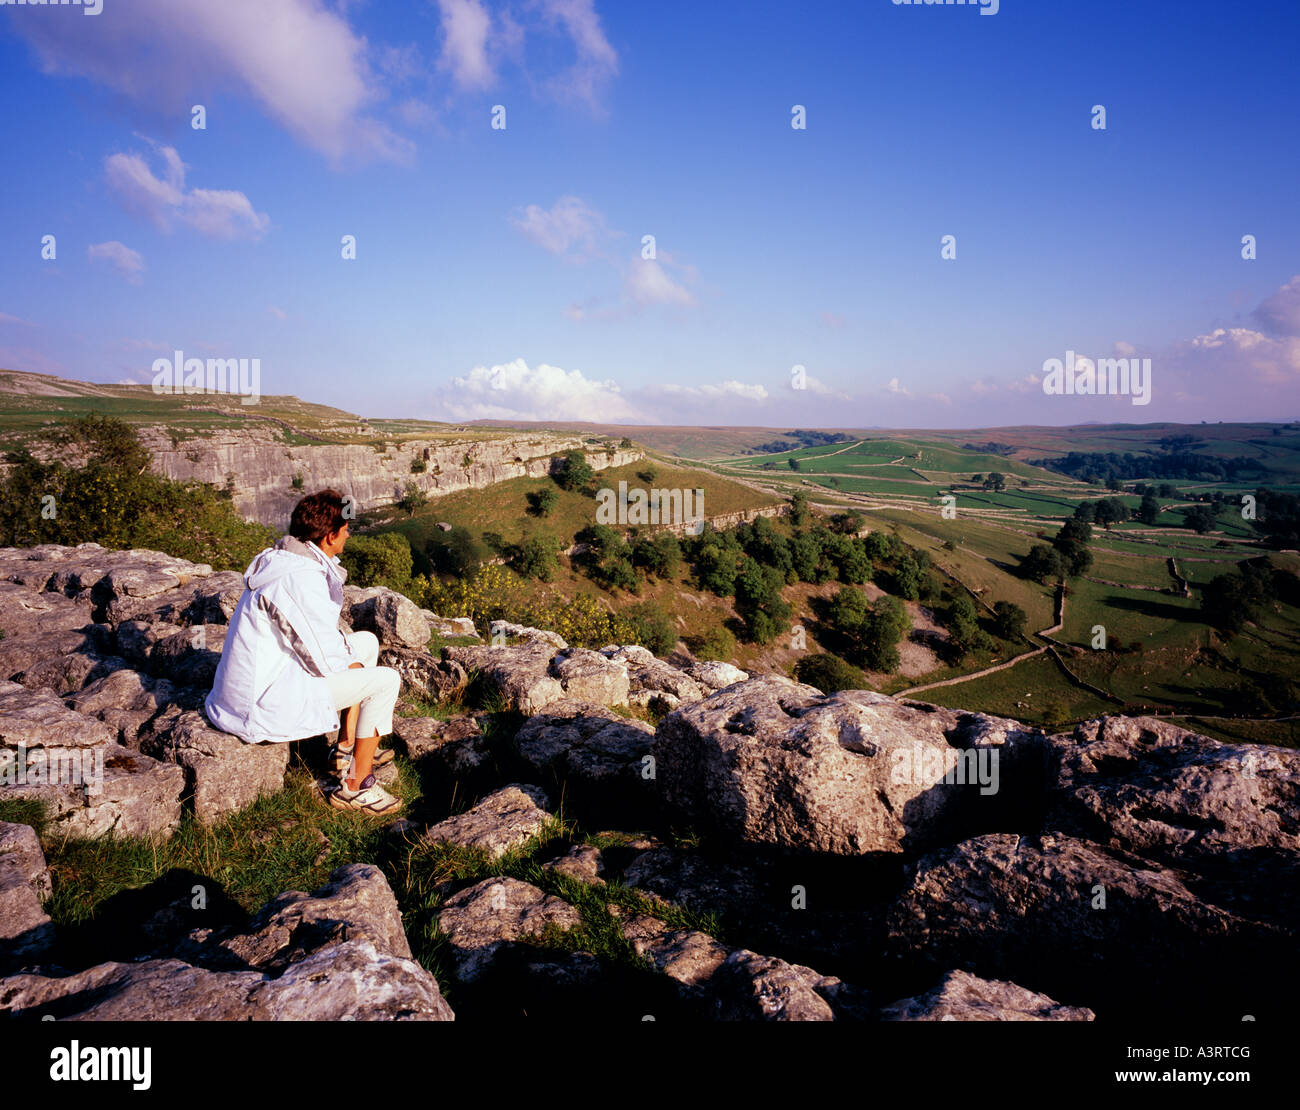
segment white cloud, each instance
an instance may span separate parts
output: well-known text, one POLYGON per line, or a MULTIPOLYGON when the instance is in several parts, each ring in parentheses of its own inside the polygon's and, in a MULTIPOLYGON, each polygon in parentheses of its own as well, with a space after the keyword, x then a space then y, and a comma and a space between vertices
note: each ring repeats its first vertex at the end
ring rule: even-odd
POLYGON ((657 261, 638 258, 631 263, 625 279, 625 289, 632 302, 638 305, 669 304, 691 305, 695 300, 686 289, 669 278, 657 261))
POLYGON ((270 305, 267 310, 269 314, 278 320, 284 320, 288 318, 288 313, 280 307, 274 305, 270 305))
POLYGON ((1273 295, 1258 306, 1253 315, 1268 333, 1279 336, 1300 336, 1300 275, 1296 275, 1273 295))
POLYGON ((576 370, 568 371, 544 363, 532 368, 521 357, 505 364, 474 367, 467 376, 452 379, 450 386, 439 392, 438 407, 453 419, 582 420, 601 422, 635 422, 639 416, 613 380, 595 381, 576 370))
POLYGON ((366 113, 387 96, 366 39, 350 27, 345 16, 314 0, 233 0, 182 4, 172 0, 114 0, 103 18, 41 18, 47 13, 11 21, 11 26, 32 44, 46 73, 84 76, 165 114, 188 116, 190 107, 229 90, 247 95, 296 138, 337 164, 372 158, 406 161, 414 150, 412 144, 366 113))
POLYGON ((837 329, 845 327, 846 318, 840 314, 825 310, 819 313, 819 319, 824 326, 837 329))
POLYGON ((603 97, 607 86, 618 70, 619 62, 617 54, 605 35, 592 0, 532 0, 530 8, 540 11, 547 25, 561 28, 568 35, 577 56, 570 68, 547 82, 546 89, 560 101, 584 103, 595 115, 604 115, 603 97))
POLYGON ((548 211, 533 203, 511 216, 511 223, 528 238, 551 253, 578 261, 604 256, 604 245, 615 236, 606 226, 604 216, 581 199, 572 195, 562 196, 548 211))
POLYGON ((13 325, 18 325, 32 327, 36 326, 31 322, 4 312, 0 312, 0 324, 13 325))
POLYGON ((728 380, 718 384, 707 384, 699 386, 687 386, 671 383, 650 387, 645 391, 649 396, 658 393, 678 398, 690 398, 698 400, 712 402, 731 399, 741 399, 756 402, 766 401, 769 397, 768 391, 760 384, 743 383, 735 380, 728 380))
POLYGON ((898 377, 893 377, 888 382, 885 388, 888 393, 903 396, 910 396, 909 390, 902 386, 898 377))
POLYGON ((90 245, 87 249, 87 257, 91 260, 104 260, 113 266, 130 284, 137 285, 141 284, 144 265, 142 255, 118 241, 109 241, 103 243, 90 245))
POLYGON ((485 88, 491 85, 496 77, 488 55, 488 40, 492 19, 479 0, 437 0, 440 11, 444 41, 439 66, 450 71, 456 84, 463 88, 485 88))
POLYGON ((185 189, 185 167, 174 147, 155 147, 164 162, 164 179, 156 177, 143 158, 135 154, 115 153, 104 160, 107 183, 128 210, 149 220, 161 231, 171 231, 177 223, 185 224, 205 235, 218 238, 259 238, 271 224, 267 214, 256 212, 245 194, 234 190, 185 189))

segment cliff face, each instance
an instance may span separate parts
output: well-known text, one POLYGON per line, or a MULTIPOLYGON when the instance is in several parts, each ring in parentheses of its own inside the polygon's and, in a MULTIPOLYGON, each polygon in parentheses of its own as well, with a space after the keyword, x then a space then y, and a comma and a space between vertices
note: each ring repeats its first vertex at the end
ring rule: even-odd
POLYGON ((594 450, 581 436, 534 433, 486 440, 481 438, 413 440, 381 448, 371 444, 319 444, 292 446, 284 442, 277 428, 260 425, 234 432, 218 432, 210 437, 187 439, 174 444, 165 426, 142 428, 140 438, 154 455, 154 470, 172 479, 205 482, 224 488, 232 475, 235 509, 246 518, 286 529, 295 503, 307 493, 330 486, 351 497, 360 512, 400 500, 407 482, 414 481, 431 499, 460 490, 486 487, 513 477, 545 477, 567 451, 582 448, 592 468, 599 470, 641 460, 645 453, 636 449, 594 450), (413 460, 425 461, 425 472, 410 472, 413 460), (301 489, 293 488, 294 476, 302 475, 301 489))

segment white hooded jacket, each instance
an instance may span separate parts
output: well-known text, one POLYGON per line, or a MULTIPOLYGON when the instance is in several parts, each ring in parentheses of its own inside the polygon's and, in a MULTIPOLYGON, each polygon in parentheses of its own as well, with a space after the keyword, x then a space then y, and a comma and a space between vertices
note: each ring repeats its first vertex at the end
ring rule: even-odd
POLYGON ((340 728, 340 718, 324 676, 347 669, 356 659, 338 626, 347 570, 313 544, 286 535, 254 558, 244 574, 245 589, 231 619, 213 686, 203 706, 212 725, 249 743, 291 741, 315 736, 340 728))

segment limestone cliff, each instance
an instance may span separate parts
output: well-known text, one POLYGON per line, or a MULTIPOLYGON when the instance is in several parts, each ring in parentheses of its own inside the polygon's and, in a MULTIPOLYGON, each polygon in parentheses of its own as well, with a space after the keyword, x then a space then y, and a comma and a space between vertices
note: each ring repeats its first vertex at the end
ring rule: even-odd
POLYGON ((582 449, 594 470, 624 465, 644 458, 641 450, 586 444, 582 436, 546 433, 523 433, 485 439, 481 432, 458 438, 408 440, 395 444, 350 443, 289 445, 275 426, 261 423, 243 429, 220 431, 208 437, 195 437, 174 442, 166 426, 150 426, 140 429, 140 439, 153 452, 156 471, 176 480, 194 480, 225 488, 230 480, 236 509, 247 518, 285 529, 295 503, 306 493, 330 486, 351 497, 360 512, 400 500, 407 482, 413 480, 430 499, 459 490, 483 488, 514 477, 546 477, 568 450, 582 449), (412 474, 412 462, 424 462, 425 471, 412 474), (301 488, 295 488, 292 481, 301 474, 301 488))

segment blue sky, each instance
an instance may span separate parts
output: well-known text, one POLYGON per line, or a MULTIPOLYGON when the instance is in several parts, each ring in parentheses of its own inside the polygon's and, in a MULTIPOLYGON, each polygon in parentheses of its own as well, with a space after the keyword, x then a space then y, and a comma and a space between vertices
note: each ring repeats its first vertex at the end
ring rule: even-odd
POLYGON ((290 393, 373 417, 573 419, 642 423, 932 427, 1300 418, 1300 162, 1294 56, 1300 17, 1291 3, 1001 0, 996 8, 855 3, 610 3, 605 0, 275 0, 106 0, 96 16, 76 7, 0 6, 0 128, 11 182, 0 217, 0 365, 93 381, 149 381, 158 356, 260 358, 262 393, 290 393), (1151 358, 1151 399, 1044 395, 1043 363, 1071 350, 1082 356, 1151 358), (206 107, 207 130, 191 128, 192 105, 206 107), (341 258, 342 236, 356 236, 356 260, 341 258), (1256 236, 1257 258, 1242 259, 1242 236, 1256 236), (791 128, 792 106, 805 106, 807 129, 791 128), (942 236, 955 236, 956 259, 941 258, 942 236), (792 366, 806 367, 805 389, 791 388, 792 366), (505 130, 491 128, 493 105, 505 106, 505 130), (44 235, 55 235, 57 257, 42 259, 44 235), (1106 130, 1092 127, 1096 104, 1106 107, 1106 130))

